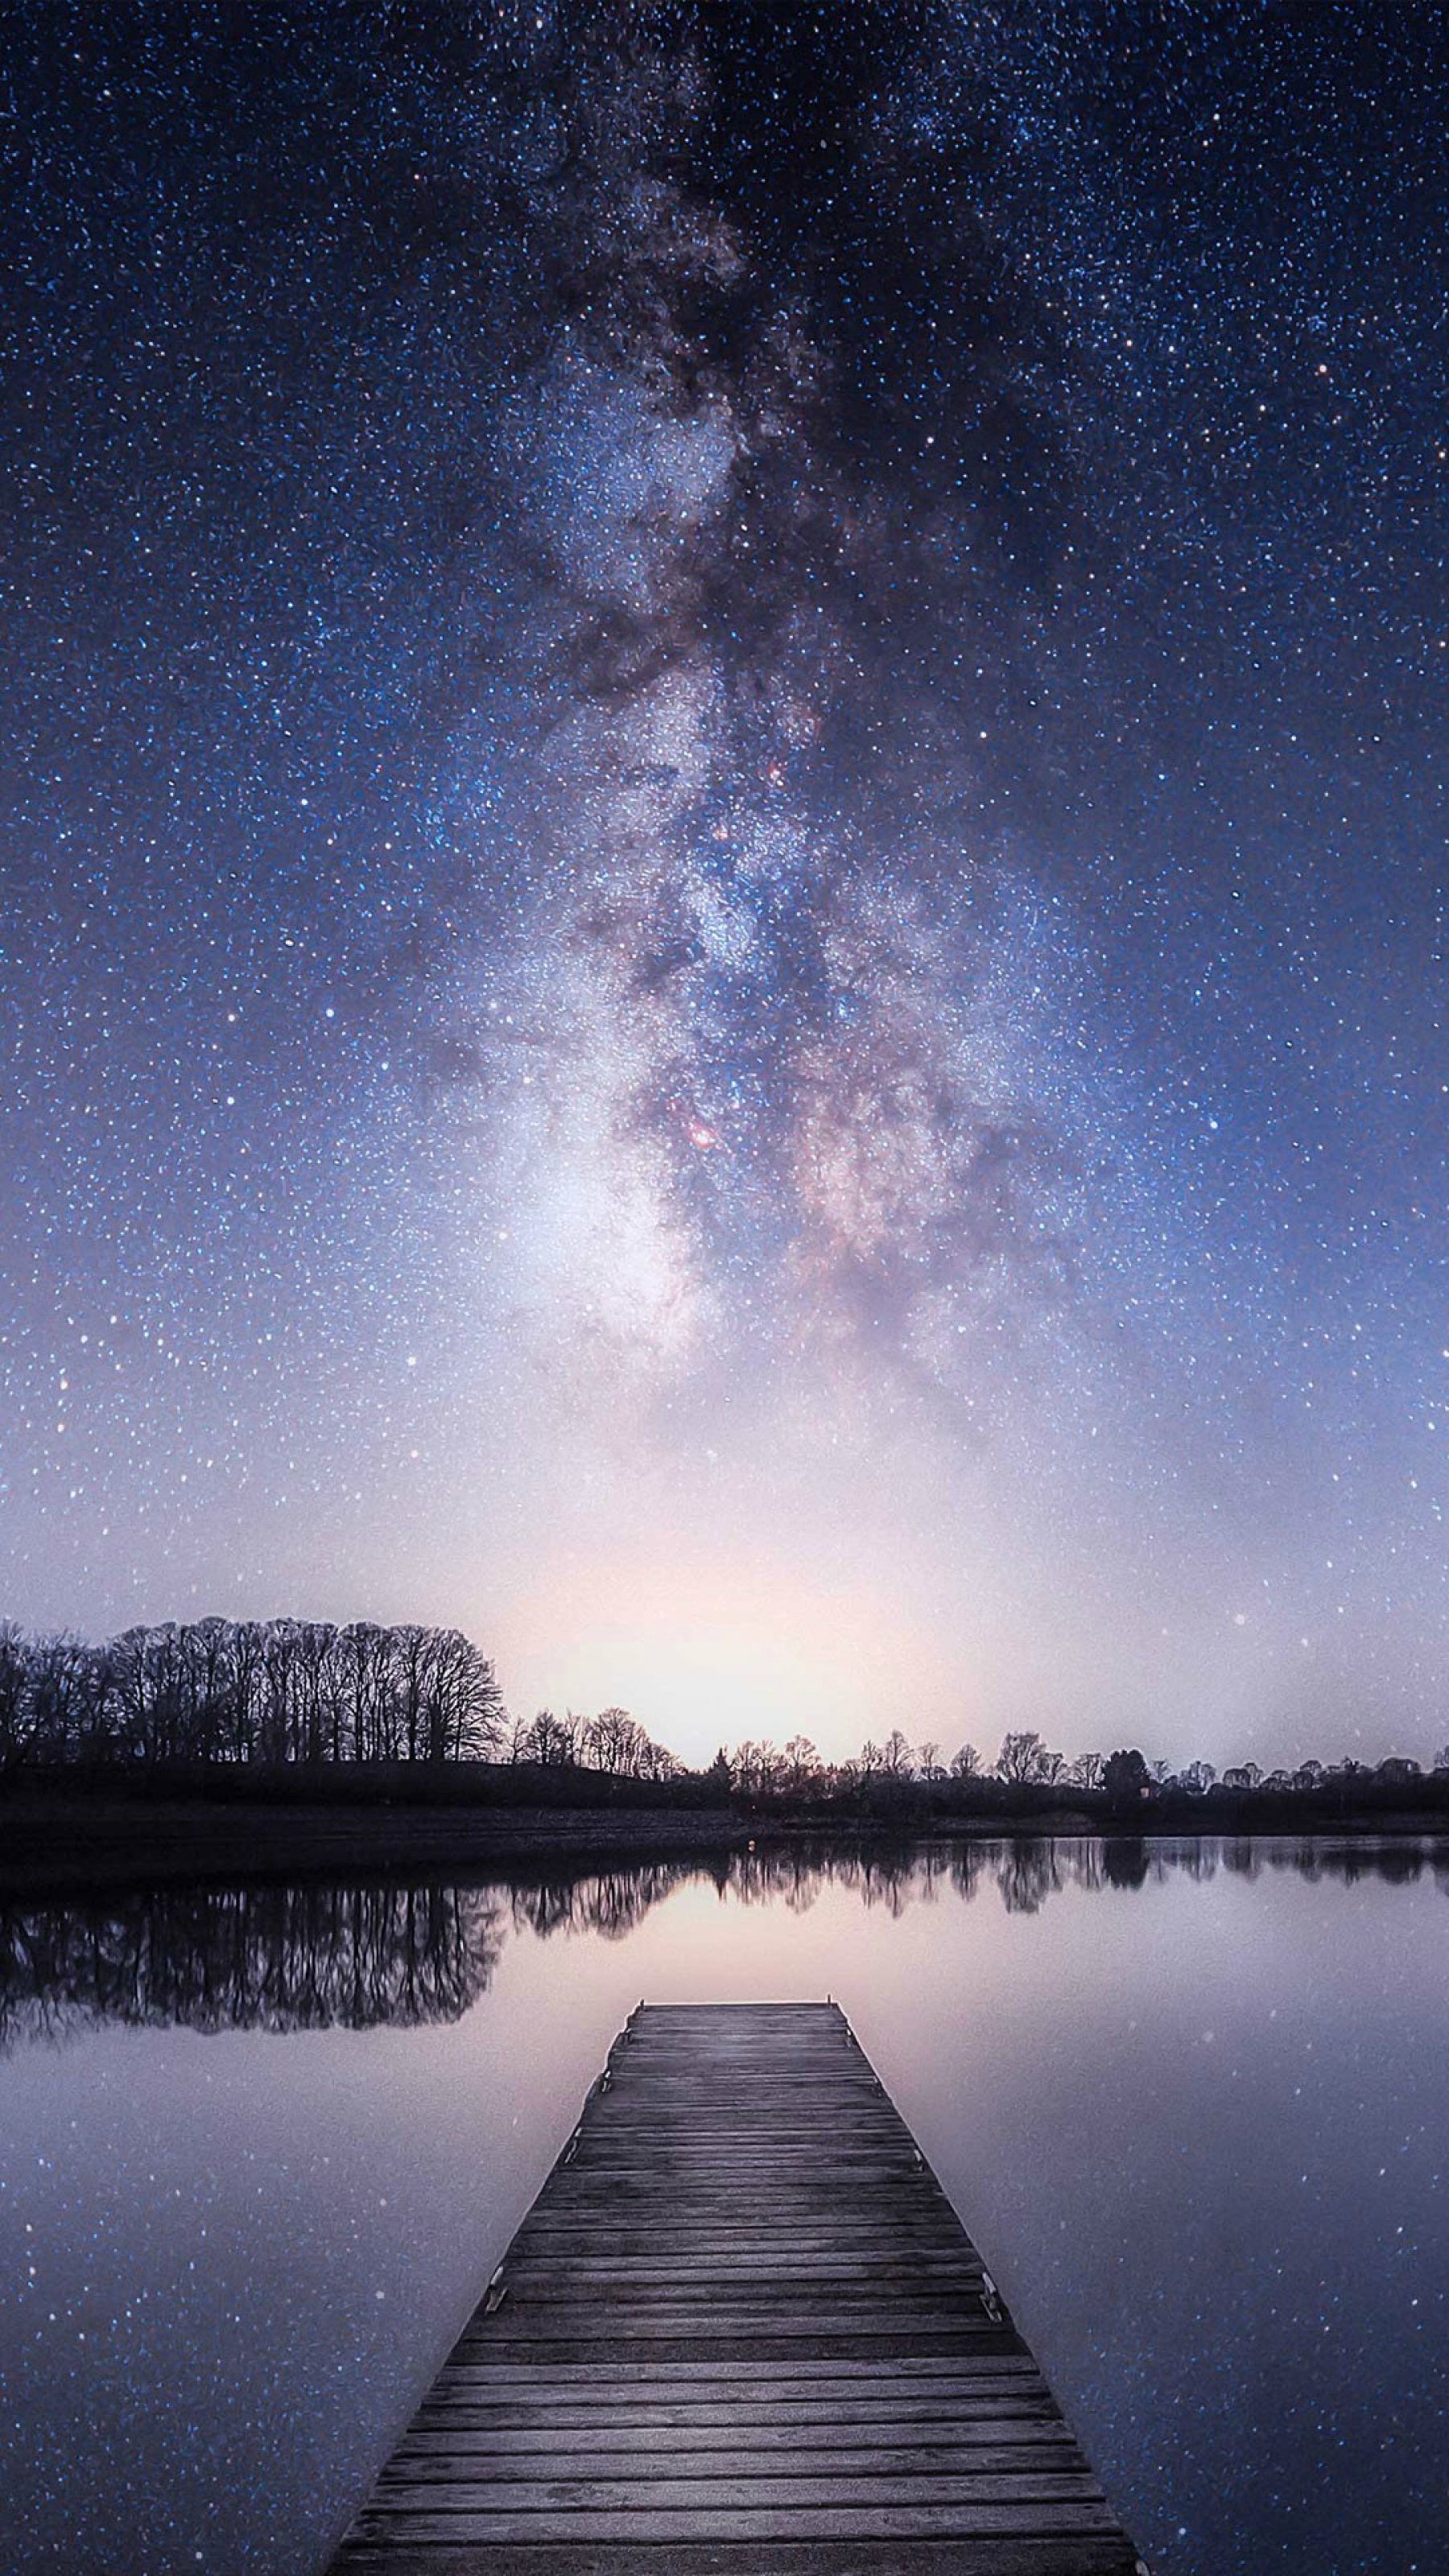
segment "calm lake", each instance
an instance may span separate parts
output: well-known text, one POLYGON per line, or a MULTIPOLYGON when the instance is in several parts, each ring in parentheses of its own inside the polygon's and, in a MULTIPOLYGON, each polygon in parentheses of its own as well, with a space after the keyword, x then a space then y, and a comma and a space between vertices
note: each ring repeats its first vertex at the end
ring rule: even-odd
POLYGON ((639 1998, 837 1998, 956 2204, 1155 2576, 1443 2575, 1449 2551, 1449 1847, 1038 1843, 812 1863, 800 1854, 422 1887, 347 1884, 150 1891, 0 1906, 0 2562, 8 2572, 307 2576, 324 2558, 435 2369, 557 2152, 615 2032, 639 1998))

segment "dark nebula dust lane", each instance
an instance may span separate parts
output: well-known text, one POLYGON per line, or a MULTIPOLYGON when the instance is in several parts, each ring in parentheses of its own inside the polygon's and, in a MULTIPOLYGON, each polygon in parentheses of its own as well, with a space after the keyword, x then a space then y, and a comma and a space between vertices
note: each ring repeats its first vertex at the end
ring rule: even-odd
POLYGON ((1449 1660, 1443 1556, 1445 1064, 1441 941, 1449 391, 1441 289, 1447 51, 1429 19, 1362 8, 694 5, 652 7, 22 8, 10 20, 0 136, 10 201, 0 452, 6 484, 0 1302, 0 1563, 16 1616, 92 1630, 195 1609, 447 1618, 495 1650, 512 1700, 622 1701, 688 1755, 745 1732, 968 1734, 1026 1722, 1072 1744, 1130 1730, 1173 1758, 1430 1749, 1449 1660))

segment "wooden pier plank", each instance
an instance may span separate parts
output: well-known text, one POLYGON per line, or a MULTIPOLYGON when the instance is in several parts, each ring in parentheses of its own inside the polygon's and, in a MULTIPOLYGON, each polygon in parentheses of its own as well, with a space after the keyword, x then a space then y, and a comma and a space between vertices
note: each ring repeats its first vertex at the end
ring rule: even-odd
MULTIPOLYGON (((985 2450, 998 2451, 997 2467, 1020 2467, 1024 2453, 1075 2464, 1081 2457, 1066 2428, 1054 2422, 999 2418, 986 2425, 905 2425, 877 2418, 864 2428, 826 2421, 812 2428, 817 2447, 802 2446, 799 2428, 751 2424, 747 2448, 757 2456, 778 2452, 781 2473, 819 2476, 835 2468, 848 2473, 852 2463, 871 2474, 895 2473, 899 2455, 909 2449, 913 2464, 986 2468, 985 2450)), ((666 2447, 679 2475, 733 2467, 740 2451, 740 2425, 669 2431, 629 2424, 606 2431, 505 2430, 465 2426, 411 2431, 397 2449, 385 2477, 404 2468, 421 2475, 423 2462, 486 2456, 512 2461, 510 2475, 557 2474, 556 2464, 566 2462, 570 2474, 597 2479, 625 2475, 635 2462, 666 2447)))
POLYGON ((956 2215, 836 2006, 643 2006, 631 2019, 507 2256, 332 2562, 336 2576, 887 2576, 1130 2576, 1139 2563, 956 2215))

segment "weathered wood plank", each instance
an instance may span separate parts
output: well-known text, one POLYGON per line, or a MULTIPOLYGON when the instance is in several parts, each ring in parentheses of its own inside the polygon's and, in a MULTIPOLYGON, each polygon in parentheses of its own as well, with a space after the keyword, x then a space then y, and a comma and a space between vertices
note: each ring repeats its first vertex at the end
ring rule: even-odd
MULTIPOLYGON (((750 2339, 730 2341, 724 2355, 745 2371, 788 2362, 797 2348, 787 2340, 750 2339)), ((616 2367, 625 2378, 634 2371, 636 2354, 647 2353, 652 2359, 688 2359, 700 2349, 699 2337, 686 2342, 660 2341, 637 2346, 623 2339, 613 2349, 616 2367)), ((844 2358, 869 2361, 892 2358, 896 2349, 888 2336, 840 2338, 831 2346, 844 2358)), ((529 2361, 549 2360, 572 2351, 572 2346, 536 2342, 518 2348, 529 2361)), ((963 2349, 960 2339, 934 2337, 924 2347, 936 2357, 952 2359, 963 2349)))
POLYGON ((814 2318, 800 2314, 804 2298, 774 2306, 766 2295, 748 2303, 721 2295, 716 2302, 657 2304, 641 2293, 635 2298, 602 2301, 604 2316, 580 2299, 528 2302, 520 2295, 496 2338, 486 2335, 486 2317, 467 2329, 455 2353, 460 2361, 485 2349, 502 2352, 540 2343, 576 2345, 581 2351, 599 2343, 635 2345, 664 2339, 722 2350, 728 2343, 756 2339, 789 2345, 825 2337, 824 2350, 838 2337, 895 2342, 934 2337, 967 2340, 974 2348, 1001 2341, 1005 2332, 986 2309, 984 2291, 961 2286, 954 2299, 947 2284, 933 2301, 901 2294, 854 2302, 822 2295, 814 2318))
POLYGON ((614 2048, 574 2133, 333 2563, 341 2576, 635 2576, 887 2576, 1127 2576, 1137 2560, 953 2209, 834 2006, 679 2007, 641 2009, 614 2048))
POLYGON ((390 2540, 376 2547, 362 2542, 349 2549, 345 2563, 349 2576, 566 2576, 668 2576, 1129 2576, 1135 2562, 1130 2546, 1120 2535, 1016 2538, 902 2539, 895 2534, 887 2542, 869 2540, 653 2543, 643 2570, 628 2563, 615 2544, 572 2541, 564 2553, 550 2543, 482 2544, 456 2540, 420 2545, 390 2540))
MULTIPOLYGON (((787 2369, 761 2375, 774 2383, 786 2378, 805 2387, 820 2381, 875 2379, 936 2381, 945 2378, 1040 2376, 1032 2358, 1023 2349, 1014 2353, 988 2356, 970 2355, 954 2358, 909 2354, 888 2361, 862 2362, 792 2358, 787 2369)), ((538 2385, 617 2386, 617 2373, 606 2363, 569 2361, 550 2365, 478 2362, 469 2365, 474 2380, 538 2385)), ((634 2366, 634 2376, 641 2384, 656 2381, 736 2387, 740 2372, 714 2357, 682 2363, 641 2362, 634 2366)))
POLYGON ((390 2501, 400 2485, 462 2482, 475 2502, 479 2477, 488 2476, 492 2501, 501 2480, 560 2491, 559 2481, 626 2486, 631 2479, 647 2478, 658 2502, 659 2463, 667 2457, 677 2481, 687 2485, 755 2482, 750 2501, 769 2483, 822 2482, 831 2498, 857 2480, 969 2479, 976 2495, 985 2479, 1010 2476, 1028 2482, 1038 2474, 1085 2475, 1085 2463, 1063 2427, 1037 2427, 1037 2443, 957 2443, 941 2428, 917 2443, 860 2448, 844 2438, 805 2450, 779 2446, 762 2455, 751 2443, 746 2458, 735 2443, 698 2450, 656 2437, 631 2449, 573 2449, 562 2439, 556 2446, 519 2450, 485 2437, 472 2446, 465 2435, 413 2435, 400 2446, 380 2478, 375 2501, 390 2501))
POLYGON ((883 2503, 745 2506, 705 2509, 693 2503, 675 2508, 629 2507, 547 2512, 489 2510, 480 2497, 476 2509, 454 2512, 419 2509, 389 2514, 370 2504, 359 2519, 359 2534, 376 2540, 392 2529, 400 2539, 445 2541, 465 2537, 491 2543, 524 2540, 612 2540, 627 2548, 662 2540, 817 2539, 1038 2535, 1110 2532, 1117 2528, 1106 2505, 1090 2501, 970 2504, 962 2502, 911 2504, 903 2496, 883 2503))
POLYGON ((810 2392, 787 2384, 783 2395, 753 2372, 731 2392, 715 2394, 657 2386, 633 2391, 623 2384, 611 2391, 562 2390, 553 2396, 487 2383, 480 2389, 469 2374, 455 2374, 438 2383, 423 2407, 478 2414, 490 2422, 543 2413, 547 2421, 597 2422, 622 2411, 631 2419, 646 2423, 667 2418, 698 2423, 799 2419, 803 2421, 872 2420, 908 2416, 922 2420, 979 2421, 1001 2411, 1055 2410, 1049 2392, 1036 2382, 983 2381, 966 2388, 949 2382, 930 2389, 908 2384, 895 2389, 819 2387, 810 2392))
POLYGON ((782 2444, 795 2444, 803 2438, 919 2438, 989 2439, 1000 2423, 1016 2437, 1021 2425, 1040 2422, 1057 2432, 1061 2424, 1049 2395, 990 2393, 972 2400, 969 2417, 948 2399, 932 2403, 900 2399, 892 2404, 760 2404, 729 2407, 653 2406, 631 2401, 623 2392, 611 2403, 589 2408, 564 2403, 530 2407, 461 2395, 430 2396, 414 2422, 413 2433, 479 2430, 505 2442, 514 2432, 565 2443, 582 2434, 600 2442, 635 2436, 642 2443, 665 2433, 700 2437, 706 2442, 751 2436, 749 2447, 756 2452, 777 2433, 782 2444))
MULTIPOLYGON (((971 2451, 971 2465, 987 2465, 975 2455, 990 2449, 1075 2450, 1069 2430, 1058 2420, 1005 2417, 956 2425, 947 2418, 924 2424, 872 2421, 867 2425, 811 2416, 807 2448, 799 2426, 782 2426, 768 2417, 747 2424, 668 2428, 667 2452, 678 2463, 738 2458, 745 2448, 755 2462, 777 2452, 790 2473, 819 2474, 852 2456, 865 2457, 864 2445, 895 2474, 895 2454, 929 2452, 939 2457, 971 2451)), ((428 2457, 533 2457, 567 2466, 569 2474, 611 2475, 613 2468, 584 2467, 585 2461, 627 2462, 634 2455, 652 2456, 660 2449, 663 2429, 629 2419, 614 2427, 571 2429, 554 2426, 504 2429, 486 2423, 432 2428, 415 2423, 394 2454, 392 2464, 428 2457)))
POLYGON ((915 2511, 936 2507, 975 2514, 977 2529, 997 2528, 988 2517, 998 2512, 1024 2515, 1014 2528, 1098 2528, 1107 2513, 1090 2474, 992 2474, 952 2477, 907 2473, 901 2477, 689 2478, 635 2476, 634 2480, 520 2479, 505 2475, 459 2480, 418 2478, 401 2471, 384 2473, 367 2509, 374 2524, 382 2517, 441 2513, 533 2515, 549 2521, 580 2514, 648 2515, 681 2512, 701 2518, 734 2513, 794 2515, 813 2510, 843 2515, 899 2506, 915 2511), (1055 2521, 1060 2512, 1069 2514, 1065 2526, 1055 2521))

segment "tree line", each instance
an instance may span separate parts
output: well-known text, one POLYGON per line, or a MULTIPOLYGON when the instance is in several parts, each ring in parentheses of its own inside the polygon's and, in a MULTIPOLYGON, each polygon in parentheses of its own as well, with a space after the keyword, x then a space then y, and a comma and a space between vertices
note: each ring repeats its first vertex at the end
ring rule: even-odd
POLYGON ((505 1715, 492 1664, 460 1631, 414 1625, 334 1624, 293 1618, 258 1621, 205 1617, 195 1622, 134 1627, 99 1645, 67 1635, 29 1638, 10 1622, 0 1626, 0 1764, 112 1761, 305 1763, 446 1761, 489 1752, 502 1738, 505 1715))
POLYGON ((612 1705, 590 1718, 568 1710, 561 1716, 546 1707, 530 1720, 513 1720, 507 1728, 505 1758, 511 1763, 533 1764, 549 1770, 586 1768, 630 1780, 658 1784, 688 1778, 686 1767, 673 1753, 650 1737, 644 1727, 622 1708, 612 1705))
POLYGON ((678 1776, 683 1767, 622 1708, 608 1708, 591 1718, 542 1710, 531 1720, 509 1720, 491 1660, 459 1630, 414 1624, 332 1623, 288 1617, 259 1621, 210 1618, 137 1627, 98 1645, 67 1635, 29 1637, 12 1623, 0 1623, 0 1770, 56 1765, 397 1765, 487 1761, 600 1770, 627 1779, 658 1782, 678 1776))
POLYGON ((211 1618, 134 1627, 99 1645, 65 1634, 35 1638, 0 1622, 0 1773, 59 1766, 144 1771, 203 1765, 220 1782, 302 1766, 348 1776, 409 1765, 487 1766, 473 1787, 460 1775, 459 1792, 558 1805, 628 1794, 650 1804, 726 1804, 754 1815, 899 1818, 1044 1812, 1065 1802, 1089 1814, 1132 1816, 1149 1806, 1172 1816, 1248 1802, 1265 1810, 1303 1802, 1315 1809, 1404 1796, 1436 1806, 1449 1798, 1449 1744, 1427 1774, 1414 1758, 1308 1760, 1290 1769, 1149 1761, 1136 1747, 1064 1757, 1035 1730, 1008 1731, 993 1762, 968 1741, 947 1758, 936 1740, 913 1744, 899 1727, 835 1762, 799 1733, 783 1744, 748 1737, 694 1773, 622 1708, 509 1717, 491 1660, 459 1630, 414 1624, 332 1623, 289 1617, 260 1621, 211 1618))
POLYGON ((897 1728, 880 1742, 868 1738, 858 1753, 840 1762, 826 1761, 807 1737, 795 1736, 782 1747, 752 1738, 718 1754, 711 1770, 723 1787, 759 1806, 908 1805, 940 1810, 999 1809, 1023 1801, 1035 1808, 1058 1802, 1133 1809, 1157 1801, 1209 1800, 1215 1791, 1231 1796, 1298 1797, 1366 1788, 1410 1791, 1428 1779, 1449 1790, 1449 1743, 1436 1756, 1429 1775, 1415 1758, 1390 1754, 1373 1765, 1350 1756, 1329 1764, 1313 1758, 1291 1768, 1265 1769, 1253 1760, 1219 1769, 1199 1759, 1176 1768, 1164 1760, 1150 1761, 1137 1748, 1085 1752, 1071 1759, 1050 1748, 1035 1729, 1007 1732, 993 1763, 968 1741, 945 1760, 935 1740, 915 1745, 897 1728))

